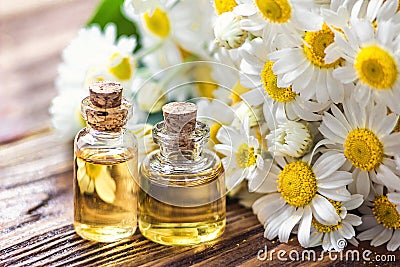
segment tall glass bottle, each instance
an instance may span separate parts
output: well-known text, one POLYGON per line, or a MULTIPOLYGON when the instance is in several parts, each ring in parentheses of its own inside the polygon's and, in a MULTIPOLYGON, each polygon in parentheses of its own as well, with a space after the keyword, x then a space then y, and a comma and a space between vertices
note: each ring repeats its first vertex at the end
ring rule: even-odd
POLYGON ((112 242, 131 236, 137 228, 137 189, 138 155, 137 141, 134 135, 128 130, 124 129, 124 125, 132 114, 132 105, 122 97, 122 87, 120 83, 108 82, 93 83, 89 88, 91 95, 82 101, 82 114, 88 125, 77 134, 74 144, 75 159, 74 170, 74 229, 81 237, 98 242, 112 242))
POLYGON ((203 148, 209 138, 209 129, 204 123, 196 122, 197 107, 192 103, 169 103, 163 107, 164 121, 157 124, 153 129, 153 140, 160 146, 160 150, 154 152, 146 157, 142 163, 140 170, 139 181, 139 229, 145 237, 155 242, 167 245, 191 245, 209 241, 218 237, 224 232, 226 220, 225 216, 226 212, 225 193, 224 170, 220 160, 216 154, 203 148))

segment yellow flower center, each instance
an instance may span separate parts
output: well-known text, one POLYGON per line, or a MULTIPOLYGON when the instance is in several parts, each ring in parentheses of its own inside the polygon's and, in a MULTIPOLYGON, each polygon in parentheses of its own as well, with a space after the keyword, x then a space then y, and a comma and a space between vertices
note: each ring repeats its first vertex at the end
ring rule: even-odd
POLYGON ((376 45, 371 45, 363 48, 359 51, 355 59, 354 68, 356 69, 358 76, 362 83, 366 84, 373 88, 378 89, 389 89, 396 83, 398 76, 398 71, 397 64, 393 56, 388 52, 380 47, 376 45))
POLYGON ((372 209, 374 216, 378 222, 388 229, 396 229, 400 228, 400 215, 396 209, 396 205, 392 203, 388 200, 387 196, 380 195, 375 198, 375 199, 373 203, 373 207, 372 209))
POLYGON ((316 177, 309 164, 305 162, 301 161, 296 161, 286 165, 279 175, 278 190, 287 203, 296 207, 303 207, 309 204, 315 196, 317 192, 317 182, 316 177))
POLYGON ((365 128, 357 129, 352 131, 347 135, 346 140, 344 144, 344 154, 349 161, 356 167, 362 169, 360 170, 369 171, 373 169, 382 163, 383 157, 383 145, 375 134, 375 133, 370 130, 365 128))
POLYGON ((290 3, 286 0, 255 0, 255 3, 257 7, 262 14, 264 18, 269 20, 274 23, 280 23, 282 24, 287 22, 291 17, 292 13, 292 9, 290 3))
MULTIPOLYGON (((339 229, 342 227, 341 222, 340 220, 339 223, 335 225, 326 225, 322 224, 319 222, 313 217, 312 220, 312 224, 317 231, 321 233, 326 233, 338 230, 339 229)), ((341 206, 342 208, 341 202, 328 199, 334 207, 336 211, 336 212, 339 216, 341 212, 341 206)))
POLYGON ((214 0, 214 5, 218 15, 220 15, 223 13, 227 12, 232 11, 237 4, 235 0, 214 0))
POLYGON ((153 34, 161 38, 165 38, 169 35, 171 30, 170 27, 170 21, 166 12, 161 9, 162 8, 157 7, 153 12, 151 15, 149 10, 143 15, 145 27, 153 34))
POLYGON ((272 99, 278 102, 290 102, 294 100, 297 95, 294 91, 293 93, 291 86, 289 87, 283 88, 277 87, 277 77, 274 73, 272 69, 272 67, 274 63, 268 60, 265 64, 260 76, 261 76, 261 81, 263 85, 265 90, 272 99))
POLYGON ((212 124, 210 128, 210 139, 214 144, 218 144, 220 143, 216 136, 219 130, 222 126, 220 123, 216 122, 212 124))
POLYGON ((251 89, 248 88, 243 86, 240 82, 239 80, 233 87, 231 93, 230 97, 232 100, 232 105, 234 105, 242 101, 242 98, 239 96, 241 95, 251 90, 251 89))
POLYGON ((239 167, 243 169, 251 166, 255 164, 256 162, 256 158, 255 151, 254 147, 251 147, 249 146, 245 143, 244 143, 240 145, 236 154, 236 159, 238 163, 239 167))
POLYGON ((114 61, 117 60, 117 63, 110 67, 109 70, 112 74, 120 80, 130 80, 136 67, 135 62, 132 57, 127 56, 123 57, 118 53, 115 53, 111 56, 110 61, 114 61))
POLYGON ((322 68, 334 68, 341 64, 344 61, 341 58, 330 64, 325 63, 325 57, 326 55, 325 50, 328 46, 334 42, 334 34, 328 26, 324 24, 321 30, 313 32, 306 32, 304 39, 305 43, 303 47, 304 52, 309 61, 316 66, 322 68))

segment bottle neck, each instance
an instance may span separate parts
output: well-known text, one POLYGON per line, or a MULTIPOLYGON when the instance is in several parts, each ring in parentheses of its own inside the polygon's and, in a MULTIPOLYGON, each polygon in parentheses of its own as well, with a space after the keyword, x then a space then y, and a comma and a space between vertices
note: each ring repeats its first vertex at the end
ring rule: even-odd
POLYGON ((86 124, 86 129, 87 131, 90 135, 99 139, 110 139, 108 140, 114 139, 118 139, 122 137, 124 132, 124 128, 120 127, 122 128, 114 129, 113 131, 101 130, 96 129, 96 127, 92 127, 87 121, 86 124))
POLYGON ((204 146, 208 139, 209 135, 209 130, 207 125, 197 121, 195 130, 189 135, 171 134, 166 131, 164 126, 164 122, 159 122, 153 129, 153 139, 155 143, 159 145, 160 149, 160 153, 159 154, 163 161, 170 162, 190 162, 194 161, 197 162, 201 160, 202 151, 204 146))

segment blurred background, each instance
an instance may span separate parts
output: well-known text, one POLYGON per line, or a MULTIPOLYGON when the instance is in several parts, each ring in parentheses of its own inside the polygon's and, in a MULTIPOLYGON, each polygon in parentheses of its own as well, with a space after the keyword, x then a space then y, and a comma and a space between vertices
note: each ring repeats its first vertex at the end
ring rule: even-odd
POLYGON ((61 60, 61 51, 67 46, 70 41, 91 17, 100 0, 35 0, 31 1, 21 0, 0 0, 0 144, 7 143, 24 136, 45 130, 51 126, 48 110, 51 100, 56 94, 54 82, 57 72, 57 67, 61 60))

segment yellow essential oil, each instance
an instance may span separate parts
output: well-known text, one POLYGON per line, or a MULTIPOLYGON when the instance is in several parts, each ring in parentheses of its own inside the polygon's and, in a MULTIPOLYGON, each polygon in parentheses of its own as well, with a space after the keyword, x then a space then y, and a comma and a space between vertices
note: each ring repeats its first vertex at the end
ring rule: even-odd
POLYGON ((203 123, 195 121, 197 108, 194 104, 186 103, 170 103, 163 107, 164 121, 157 124, 153 129, 153 140, 160 146, 160 150, 154 152, 146 157, 141 164, 139 179, 139 228, 143 236, 155 242, 166 245, 194 245, 212 240, 222 235, 225 229, 226 219, 225 187, 224 170, 220 160, 216 154, 203 148, 207 141, 209 134, 209 128, 203 123))
POLYGON ((98 153, 91 155, 84 151, 75 156, 75 163, 76 177, 74 187, 76 188, 74 199, 74 226, 77 233, 82 237, 91 240, 101 242, 113 242, 133 235, 137 227, 137 187, 134 179, 134 175, 137 170, 137 159, 133 154, 129 155, 118 155, 104 156, 98 153))

